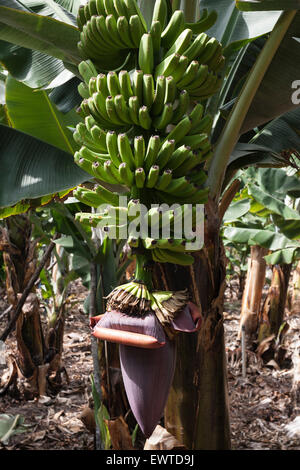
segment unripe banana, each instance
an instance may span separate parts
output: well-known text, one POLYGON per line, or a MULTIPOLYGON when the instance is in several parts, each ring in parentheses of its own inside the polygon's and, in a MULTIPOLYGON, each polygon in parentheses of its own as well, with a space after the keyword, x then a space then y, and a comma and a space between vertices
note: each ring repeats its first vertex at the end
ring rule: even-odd
POLYGON ((135 70, 133 74, 133 80, 132 87, 134 96, 135 96, 138 98, 140 106, 143 104, 143 71, 141 70, 135 70))
POLYGON ((156 160, 156 164, 159 165, 160 168, 164 168, 167 164, 173 153, 174 152, 176 143, 174 139, 170 139, 172 140, 166 140, 162 145, 159 152, 156 160))
POLYGON ((96 208, 105 203, 106 202, 100 194, 92 190, 82 187, 77 187, 73 192, 73 196, 81 202, 88 205, 88 206, 96 208))
POLYGON ((153 103, 154 99, 154 83, 153 76, 150 74, 144 74, 143 77, 143 103, 150 109, 153 103))
POLYGON ((173 110, 173 104, 171 103, 166 103, 163 108, 161 115, 154 118, 153 123, 154 128, 159 130, 163 130, 172 122, 173 110))
POLYGON ((114 100, 115 108, 118 116, 120 119, 124 124, 124 125, 128 124, 132 124, 132 121, 129 114, 129 110, 123 95, 122 94, 114 96, 114 100))
POLYGON ((160 172, 159 166, 155 165, 153 165, 150 169, 148 173, 147 178, 146 187, 151 189, 152 188, 155 186, 158 180, 159 176, 159 170, 160 172))
POLYGON ((145 32, 144 28, 138 15, 131 15, 129 19, 129 25, 130 35, 131 39, 135 46, 135 48, 139 48, 141 38, 145 32))
POLYGON ((87 61, 82 61, 78 66, 78 70, 84 81, 87 85, 88 85, 91 78, 93 77, 97 77, 97 71, 92 61, 90 60, 85 60, 87 61))
POLYGON ((149 130, 151 127, 152 122, 150 114, 147 106, 142 106, 139 110, 139 123, 141 127, 147 130, 149 130))
POLYGON ((117 168, 118 168, 121 162, 122 162, 119 156, 118 145, 118 140, 117 135, 115 131, 108 131, 106 135, 106 143, 108 152, 111 160, 117 168))
POLYGON ((131 84, 130 76, 128 72, 129 71, 123 70, 119 72, 118 78, 120 91, 126 101, 128 101, 130 97, 134 95, 133 90, 131 84))
POLYGON ((177 93, 177 90, 176 83, 173 77, 171 76, 167 77, 166 78, 166 88, 165 93, 164 104, 168 103, 172 103, 175 101, 177 93))
POLYGON ((136 136, 134 139, 134 159, 136 168, 144 167, 143 166, 144 162, 146 153, 145 142, 144 137, 142 136, 136 136))
POLYGON ((195 60, 190 63, 182 77, 178 82, 177 80, 177 86, 179 89, 183 89, 188 84, 192 83, 196 76, 199 69, 199 62, 195 60))
POLYGON ((155 78, 156 80, 158 76, 163 75, 167 77, 168 76, 172 76, 174 72, 178 66, 180 58, 180 54, 174 53, 163 60, 158 64, 155 70, 155 78))
POLYGON ((119 154, 123 162, 125 162, 129 169, 134 169, 135 167, 135 162, 130 143, 128 136, 125 134, 119 134, 117 139, 118 147, 119 154))
POLYGON ((172 46, 166 53, 164 56, 164 59, 174 53, 177 53, 181 55, 186 51, 190 44, 192 40, 193 34, 192 30, 186 27, 178 37, 172 46))
POLYGON ((158 190, 163 191, 168 187, 172 180, 172 170, 168 169, 166 169, 163 173, 158 179, 156 183, 155 188, 158 190))
POLYGON ((165 103, 166 85, 166 77, 162 75, 157 77, 156 82, 156 87, 154 100, 153 104, 151 108, 151 114, 154 116, 158 116, 162 111, 165 103))
POLYGON ((152 40, 153 48, 154 60, 155 60, 160 57, 159 56, 161 44, 161 39, 162 27, 160 22, 158 21, 154 21, 151 26, 150 33, 152 40))
POLYGON ((143 168, 137 168, 135 171, 135 181, 136 187, 140 189, 144 187, 146 178, 146 176, 145 172, 143 168))
POLYGON ((185 20, 183 11, 179 10, 176 10, 173 14, 168 24, 162 33, 162 44, 165 49, 168 49, 173 45, 177 38, 185 28, 185 20))
POLYGON ((181 165, 190 157, 191 153, 191 147, 184 145, 182 145, 182 146, 175 150, 172 156, 168 162, 168 168, 174 171, 177 168, 181 165))
POLYGON ((134 177, 129 167, 126 163, 127 162, 122 162, 119 167, 119 171, 120 177, 123 183, 124 184, 128 187, 130 188, 132 185, 134 177))
POLYGON ((131 96, 128 101, 129 115, 133 123, 138 126, 140 125, 139 116, 139 100, 137 96, 131 96))
POLYGON ((190 98, 189 94, 186 90, 182 90, 179 95, 178 101, 178 105, 173 114, 172 121, 173 124, 177 124, 183 117, 187 112, 190 104, 190 98))
POLYGON ((154 66, 154 52, 152 38, 151 34, 147 33, 142 36, 142 37, 140 41, 139 50, 139 65, 140 69, 145 73, 143 74, 152 74, 154 66))
POLYGON ((146 172, 149 172, 151 167, 153 166, 156 161, 160 148, 161 144, 159 135, 152 135, 149 140, 145 157, 144 166, 146 172))
MULTIPOLYGON (((177 144, 182 141, 189 132, 191 128, 191 122, 188 116, 186 116, 179 122, 169 134, 167 137, 167 140, 175 140, 176 144, 177 144)), ((186 142, 182 142, 182 143, 186 143, 186 145, 190 145, 186 142)))
POLYGON ((166 0, 156 0, 153 11, 152 22, 152 24, 157 21, 161 24, 162 29, 164 29, 166 24, 167 18, 168 9, 167 5, 166 0))

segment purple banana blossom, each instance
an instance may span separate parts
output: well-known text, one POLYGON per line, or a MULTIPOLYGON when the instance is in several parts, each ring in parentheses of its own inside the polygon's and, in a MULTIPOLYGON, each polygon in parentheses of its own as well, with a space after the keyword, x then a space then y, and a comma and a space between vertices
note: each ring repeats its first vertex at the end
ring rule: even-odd
MULTIPOLYGON (((147 438, 151 435, 158 422, 162 417, 175 370, 176 356, 175 342, 169 340, 154 313, 150 313, 142 317, 132 317, 117 311, 112 311, 104 314, 97 323, 92 334, 101 339, 120 343, 119 352, 123 380, 130 407, 142 431, 147 438)), ((190 303, 177 315, 171 326, 175 331, 193 332, 200 328, 201 322, 201 316, 196 306, 190 303)))

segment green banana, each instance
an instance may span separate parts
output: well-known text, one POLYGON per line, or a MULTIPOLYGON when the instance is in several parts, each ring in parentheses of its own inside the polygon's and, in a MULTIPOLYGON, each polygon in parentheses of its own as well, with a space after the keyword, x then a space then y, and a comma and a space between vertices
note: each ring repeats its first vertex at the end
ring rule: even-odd
POLYGON ((135 183, 137 188, 143 188, 145 184, 146 176, 145 172, 143 168, 137 168, 135 171, 135 183))
POLYGON ((84 171, 90 174, 91 175, 93 175, 92 164, 92 162, 88 161, 80 156, 79 152, 75 152, 74 156, 74 160, 77 165, 84 171))
MULTIPOLYGON (((185 160, 182 164, 173 171, 173 176, 179 178, 188 174, 193 169, 202 162, 202 156, 201 152, 199 152, 193 151, 195 152, 191 152, 189 158, 185 160)), ((184 195, 187 196, 187 194, 184 195)))
POLYGON ((168 187, 172 180, 172 170, 168 169, 166 169, 163 173, 158 179, 155 185, 155 188, 158 190, 163 191, 168 187))
POLYGON ((156 66, 155 71, 155 80, 156 80, 158 76, 163 75, 167 77, 168 76, 172 76, 174 72, 178 66, 180 58, 180 54, 174 53, 163 60, 156 66))
POLYGON ((123 133, 118 135, 117 139, 119 155, 120 155, 122 162, 125 162, 129 169, 134 169, 135 167, 135 162, 129 139, 127 135, 128 134, 123 133))
POLYGON ((99 144, 99 149, 101 149, 101 151, 105 152, 107 151, 106 140, 106 132, 101 129, 96 125, 93 125, 90 131, 91 137, 92 135, 93 140, 99 144))
POLYGON ((185 86, 186 90, 191 94, 198 93, 205 84, 206 84, 207 80, 210 81, 212 73, 208 71, 208 67, 209 66, 201 64, 203 65, 200 65, 197 73, 196 76, 193 81, 185 86))
POLYGON ((114 102, 117 114, 120 119, 124 124, 124 125, 131 124, 132 124, 132 121, 129 114, 129 110, 128 108, 125 100, 123 94, 119 94, 121 95, 116 95, 114 98, 114 102))
POLYGON ((186 28, 180 34, 172 46, 166 53, 163 58, 165 59, 167 57, 174 53, 177 53, 181 55, 186 51, 190 44, 192 40, 193 35, 193 31, 190 29, 186 28))
POLYGON ((178 65, 176 69, 174 70, 172 75, 176 83, 182 79, 182 77, 186 70, 189 64, 189 61, 187 57, 183 55, 181 55, 179 59, 178 65))
POLYGON ((114 6, 114 8, 118 16, 120 17, 124 16, 128 21, 127 14, 128 14, 126 6, 123 1, 124 0, 113 0, 114 6))
POLYGON ((152 20, 152 24, 157 21, 161 24, 161 28, 164 29, 166 24, 168 11, 166 0, 156 0, 153 11, 152 20))
POLYGON ((176 144, 177 144, 182 141, 189 132, 191 128, 191 122, 188 116, 186 116, 180 121, 168 135, 166 139, 167 140, 175 140, 176 144))
POLYGON ((193 264, 194 260, 193 256, 183 253, 174 252, 170 250, 162 250, 158 248, 157 248, 152 251, 152 256, 154 261, 161 263, 169 263, 186 266, 189 265, 193 264))
POLYGON ((99 93, 105 98, 110 95, 107 84, 107 77, 105 74, 101 73, 97 75, 96 80, 96 88, 99 93))
POLYGON ((80 31, 84 30, 83 29, 83 25, 87 22, 87 19, 85 15, 84 9, 84 5, 80 5, 78 9, 77 18, 77 24, 80 31))
POLYGON ((193 82, 193 81, 197 75, 199 68, 199 62, 195 60, 190 63, 182 77, 178 82, 177 80, 177 88, 182 89, 187 85, 193 82))
POLYGON ((134 139, 134 159, 136 168, 144 167, 143 166, 144 162, 146 153, 145 142, 144 137, 142 136, 136 136, 134 139))
POLYGON ((153 103, 154 99, 154 83, 153 76, 150 74, 144 74, 143 77, 143 103, 150 109, 153 103))
POLYGON ((139 110, 139 123, 141 127, 147 130, 149 130, 151 127, 152 122, 150 114, 147 106, 142 106, 139 110))
POLYGON ((107 85, 109 92, 110 96, 115 96, 121 93, 119 81, 118 76, 116 72, 115 72, 112 71, 107 74, 107 85))
POLYGON ((168 162, 168 168, 174 171, 177 168, 181 165, 182 165, 185 160, 188 159, 191 154, 191 147, 184 145, 182 145, 182 146, 176 149, 168 162))
POLYGON ((121 16, 117 18, 117 29, 119 36, 123 42, 124 44, 124 48, 135 49, 135 45, 132 40, 131 38, 129 24, 127 19, 125 16, 121 16))
POLYGON ((96 0, 96 7, 98 16, 106 16, 106 13, 104 5, 103 0, 96 0))
POLYGON ((147 148, 144 163, 144 167, 146 172, 149 172, 151 167, 153 166, 156 161, 160 149, 161 143, 160 138, 158 135, 154 135, 150 137, 147 148))
POLYGON ((97 194, 103 201, 103 203, 107 203, 112 205, 113 206, 117 206, 119 203, 119 195, 116 193, 111 192, 113 191, 108 190, 102 186, 100 185, 99 185, 95 187, 95 190, 97 194))
POLYGON ((117 168, 118 168, 121 162, 121 160, 119 156, 118 145, 118 140, 117 135, 115 131, 108 131, 106 135, 106 144, 109 155, 109 156, 111 160, 117 168))
POLYGON ((77 88, 78 90, 78 92, 82 98, 87 99, 89 98, 89 89, 87 85, 83 82, 80 82, 80 83, 77 88))
POLYGON ((139 18, 143 28, 144 32, 147 32, 147 25, 145 19, 142 14, 137 4, 136 0, 124 0, 127 10, 130 16, 132 16, 137 15, 139 18))
POLYGON ((198 149, 204 152, 208 151, 211 145, 207 134, 196 134, 198 135, 193 135, 191 136, 187 135, 182 139, 182 143, 189 146, 194 150, 198 150, 198 149))
POLYGON ((158 21, 153 21, 150 30, 150 34, 152 38, 153 49, 154 61, 159 58, 159 56, 161 45, 161 39, 162 27, 160 22, 158 21))
POLYGON ((197 58, 199 62, 200 63, 209 65, 209 61, 213 58, 215 54, 219 56, 221 55, 222 48, 222 46, 220 51, 220 45, 219 41, 215 38, 211 38, 206 42, 205 47, 201 54, 199 54, 197 58))
POLYGON ((173 104, 171 103, 165 103, 164 106, 160 116, 156 116, 153 120, 153 124, 154 128, 160 130, 164 130, 168 124, 169 125, 171 123, 173 114, 173 104))
POLYGON ((151 34, 148 33, 144 33, 140 41, 139 49, 139 53, 138 60, 140 69, 142 70, 144 74, 152 74, 154 66, 154 54, 153 43, 151 34))
POLYGON ((132 77, 132 87, 134 96, 138 97, 139 102, 140 106, 143 104, 143 71, 141 70, 135 70, 132 77))
POLYGON ((173 153, 174 152, 176 143, 174 139, 169 140, 169 139, 163 143, 157 156, 156 163, 160 168, 164 168, 167 164, 173 153))
MULTIPOLYGON (((114 16, 117 20, 118 15, 115 9, 115 7, 113 1, 114 0, 103 0, 103 4, 105 9, 106 15, 114 15, 114 16)), ((90 3, 90 0, 89 1, 90 3)))
POLYGON ((200 133, 210 134, 212 127, 213 123, 213 119, 211 115, 207 114, 200 120, 198 124, 192 125, 192 128, 190 132, 189 131, 189 135, 202 134, 200 133))
POLYGON ((138 15, 131 15, 129 19, 129 25, 130 35, 131 39, 135 46, 135 48, 139 48, 139 46, 141 38, 146 31, 144 29, 141 21, 138 15))
POLYGON ((152 165, 148 173, 147 178, 146 186, 147 188, 151 188, 155 187, 159 177, 159 173, 160 169, 159 166, 155 165, 152 165))
POLYGON ((186 26, 192 29, 194 34, 198 34, 205 31, 209 30, 215 23, 218 17, 217 12, 213 10, 209 13, 208 12, 206 8, 204 11, 203 9, 202 15, 199 21, 195 23, 187 23, 186 26))
POLYGON ((165 103, 166 85, 166 77, 163 75, 161 75, 157 77, 156 82, 156 86, 154 99, 153 104, 151 108, 151 114, 154 116, 158 116, 162 111, 165 103))
POLYGON ((79 152, 80 156, 91 162, 98 161, 104 161, 108 158, 108 154, 95 152, 91 150, 85 146, 82 146, 78 152, 79 152))
POLYGON ((119 86, 121 94, 123 95, 125 100, 128 101, 130 97, 134 95, 132 87, 129 73, 125 70, 121 70, 118 75, 119 86))
POLYGON ((166 49, 168 49, 173 45, 177 38, 185 28, 185 20, 183 11, 179 10, 176 10, 171 17, 169 22, 165 28, 162 33, 162 46, 166 49))
POLYGON ((129 115, 133 123, 138 126, 140 125, 139 116, 139 100, 137 96, 133 96, 129 98, 128 103, 129 115))
MULTIPOLYGON (((168 187, 164 188, 164 192, 177 196, 183 195, 185 194, 185 190, 189 185, 190 184, 188 179, 184 176, 172 180, 168 187)), ((174 177, 174 173, 173 171, 173 175, 174 177)))
POLYGON ((103 165, 103 169, 105 173, 107 176, 107 180, 113 184, 117 184, 121 183, 121 179, 119 177, 119 173, 117 176, 113 169, 115 168, 111 160, 106 160, 103 165))
POLYGON ((173 124, 177 124, 183 117, 187 112, 190 104, 190 98, 189 94, 186 90, 182 90, 179 95, 178 101, 178 105, 173 114, 172 121, 173 124))
POLYGON ((196 59, 198 60, 200 65, 202 63, 198 58, 204 50, 206 44, 209 39, 207 35, 204 33, 200 33, 194 40, 192 43, 183 53, 190 61, 192 61, 196 59))
POLYGON ((133 174, 130 169, 126 162, 122 162, 119 167, 119 171, 120 177, 123 183, 124 184, 128 187, 130 188, 132 185, 134 177, 133 174))
POLYGON ((78 66, 78 70, 83 79, 87 86, 88 85, 91 78, 97 77, 97 71, 92 61, 90 60, 87 60, 80 62, 78 66))
POLYGON ((111 38, 114 42, 116 46, 116 49, 122 50, 123 49, 127 49, 127 46, 122 39, 119 34, 117 26, 117 22, 115 18, 112 14, 111 14, 107 16, 105 20, 106 26, 107 31, 111 38))
POLYGON ((168 76, 167 78, 166 76, 166 87, 164 100, 164 104, 168 103, 172 103, 175 101, 177 93, 177 90, 176 83, 173 77, 172 76, 168 76))
POLYGON ((100 206, 106 202, 101 196, 100 194, 95 191, 82 187, 77 187, 73 192, 74 197, 85 204, 89 205, 88 206, 96 208, 100 206))
POLYGON ((115 107, 114 100, 113 96, 108 96, 105 101, 107 115, 108 115, 110 122, 118 126, 124 126, 124 124, 119 118, 115 107))

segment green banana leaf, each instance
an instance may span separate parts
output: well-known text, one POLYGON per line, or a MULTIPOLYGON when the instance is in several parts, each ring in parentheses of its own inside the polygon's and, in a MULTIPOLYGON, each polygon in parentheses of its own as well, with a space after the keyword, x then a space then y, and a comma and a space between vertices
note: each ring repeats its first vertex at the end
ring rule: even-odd
MULTIPOLYGON (((62 61, 44 54, 38 51, 32 50, 4 41, 0 41, 0 60, 11 74, 14 78, 33 88, 41 88, 47 86, 55 79, 55 86, 60 86, 73 76, 65 67, 62 61)), ((79 0, 73 1, 66 0, 54 2, 50 0, 44 0, 44 3, 40 1, 35 3, 30 0, 26 0, 21 3, 29 11, 51 17, 59 20, 65 18, 67 23, 76 25, 75 20, 79 4, 79 0), (53 3, 56 7, 53 11, 53 3), (64 12, 63 8, 69 12, 64 12), (50 1, 52 8, 49 5, 50 1)))
POLYGON ((59 192, 76 187, 77 185, 90 180, 91 176, 84 172, 75 164, 71 155, 55 147, 12 128, 0 125, 0 207, 7 207, 28 199, 33 199, 59 192))
POLYGON ((291 240, 282 234, 270 230, 264 229, 251 229, 247 227, 226 227, 223 232, 225 238, 233 242, 244 244, 253 245, 259 245, 269 249, 269 250, 274 251, 281 249, 284 249, 297 246, 300 250, 300 242, 296 243, 297 242, 291 240))
POLYGON ((54 88, 48 95, 50 99, 56 106, 58 110, 65 114, 69 112, 74 109, 76 109, 80 106, 82 99, 78 92, 78 86, 81 81, 77 77, 73 77, 72 79, 65 83, 59 86, 54 88))
POLYGON ((291 219, 287 219, 282 217, 275 214, 274 213, 273 220, 275 225, 279 228, 281 233, 282 233, 289 238, 295 240, 299 240, 300 238, 300 222, 299 220, 291 219))
POLYGON ((281 264, 290 264, 300 259, 300 248, 296 247, 291 247, 293 248, 289 248, 281 250, 276 251, 264 257, 267 263, 268 264, 272 265, 281 264))
POLYGON ((248 184, 248 192, 259 204, 273 213, 278 215, 283 218, 287 220, 291 219, 292 220, 296 220, 300 221, 300 214, 295 210, 289 207, 282 201, 278 199, 271 194, 264 191, 255 184, 248 184))
POLYGON ((284 200, 287 195, 293 198, 300 198, 300 177, 296 175, 291 175, 287 173, 287 171, 281 169, 267 168, 262 168, 252 171, 252 169, 247 173, 250 173, 251 171, 253 179, 255 178, 256 183, 262 190, 271 194, 278 198, 284 200))
POLYGON ((243 11, 260 11, 281 10, 293 10, 300 9, 300 0, 236 0, 236 4, 237 8, 243 11))
POLYGON ((241 200, 234 201, 229 207, 225 214, 223 219, 223 223, 231 223, 237 221, 243 216, 249 212, 251 203, 249 199, 239 199, 241 200))
POLYGON ((77 147, 74 141, 72 133, 66 126, 75 127, 80 120, 76 113, 65 115, 58 111, 45 90, 34 90, 19 82, 9 75, 6 82, 6 105, 9 118, 13 127, 23 132, 72 154, 76 151, 77 147))
POLYGON ((285 150, 300 152, 300 106, 290 111, 273 120, 257 133, 255 137, 250 141, 253 143, 268 147, 274 151, 280 153, 285 150))
POLYGON ((241 48, 251 41, 271 31, 279 18, 281 12, 265 12, 251 13, 239 11, 236 7, 235 0, 201 0, 200 4, 202 9, 207 9, 209 12, 215 10, 218 14, 218 19, 214 26, 208 30, 208 34, 215 37, 221 41, 226 50, 227 55, 231 54, 234 50, 241 48))
POLYGON ((15 0, 1 0, 0 5, 0 39, 26 48, 37 50, 43 53, 72 64, 77 65, 80 61, 80 57, 77 50, 77 43, 79 39, 79 32, 77 28, 70 24, 48 17, 29 12, 23 5, 15 0))
POLYGON ((294 39, 299 36, 300 24, 300 11, 298 11, 293 20, 272 61, 252 101, 248 112, 242 125, 240 133, 243 134, 249 131, 291 111, 295 111, 299 108, 300 100, 296 101, 292 99, 295 92, 293 85, 299 74, 300 52, 300 44, 294 39))

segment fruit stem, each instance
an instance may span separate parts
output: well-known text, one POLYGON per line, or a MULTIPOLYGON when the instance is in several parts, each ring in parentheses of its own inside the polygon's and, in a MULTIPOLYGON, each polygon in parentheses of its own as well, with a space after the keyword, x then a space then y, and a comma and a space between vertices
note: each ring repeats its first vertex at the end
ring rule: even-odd
POLYGON ((149 263, 149 259, 147 255, 138 253, 136 257, 135 280, 143 282, 149 290, 152 290, 152 274, 151 269, 149 263))

